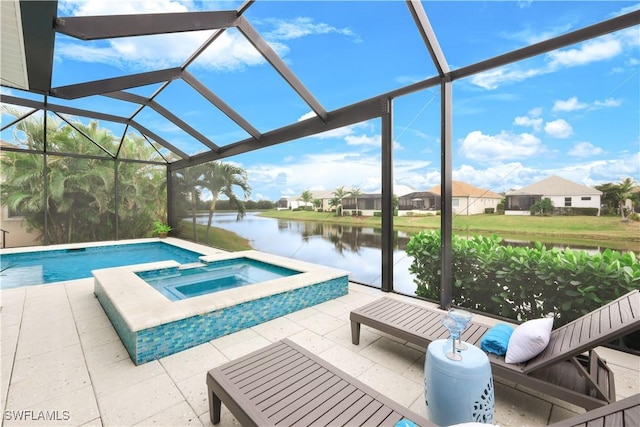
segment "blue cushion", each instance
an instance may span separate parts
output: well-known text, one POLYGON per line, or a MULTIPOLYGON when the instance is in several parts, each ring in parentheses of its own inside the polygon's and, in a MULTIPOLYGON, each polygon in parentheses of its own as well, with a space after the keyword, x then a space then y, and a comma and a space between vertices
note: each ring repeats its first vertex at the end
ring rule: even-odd
POLYGON ((514 330, 512 326, 505 324, 497 324, 486 332, 481 341, 480 346, 482 350, 498 355, 506 355, 510 337, 514 330))
POLYGON ((394 427, 417 427, 415 423, 407 419, 403 418, 396 423, 394 427))

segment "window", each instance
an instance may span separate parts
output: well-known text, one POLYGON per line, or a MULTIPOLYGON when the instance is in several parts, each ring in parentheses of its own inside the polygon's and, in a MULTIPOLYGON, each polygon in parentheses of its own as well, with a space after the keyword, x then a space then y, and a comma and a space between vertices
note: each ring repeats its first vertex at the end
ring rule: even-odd
POLYGON ((570 197, 565 197, 564 206, 567 207, 571 207, 572 205, 572 198, 570 197))
POLYGON ((453 198, 452 201, 452 207, 459 207, 459 199, 457 198, 453 198))
POLYGON ((581 197, 581 200, 584 201, 590 201, 591 199, 591 197, 589 196, 585 196, 581 197))

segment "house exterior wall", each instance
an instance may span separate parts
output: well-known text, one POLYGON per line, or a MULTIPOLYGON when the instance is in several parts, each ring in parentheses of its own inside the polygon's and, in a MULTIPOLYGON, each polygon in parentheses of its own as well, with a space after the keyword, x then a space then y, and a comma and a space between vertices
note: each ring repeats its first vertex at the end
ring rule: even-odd
POLYGON ((7 231, 9 233, 3 233, 6 240, 1 243, 7 248, 31 246, 37 246, 42 244, 38 231, 28 232, 23 223, 23 217, 9 217, 9 210, 7 206, 2 206, 0 216, 0 229, 7 231))
POLYGON ((598 214, 599 216, 601 201, 601 195, 586 195, 582 196, 578 195, 574 195, 572 196, 542 196, 550 199, 556 208, 566 207, 587 208, 594 208, 598 209, 598 214), (565 199, 570 199, 570 205, 566 205, 565 199))
POLYGON ((500 199, 471 197, 453 197, 452 202, 452 209, 454 214, 459 215, 473 215, 484 214, 486 208, 490 208, 497 209, 497 205, 500 203, 500 199))

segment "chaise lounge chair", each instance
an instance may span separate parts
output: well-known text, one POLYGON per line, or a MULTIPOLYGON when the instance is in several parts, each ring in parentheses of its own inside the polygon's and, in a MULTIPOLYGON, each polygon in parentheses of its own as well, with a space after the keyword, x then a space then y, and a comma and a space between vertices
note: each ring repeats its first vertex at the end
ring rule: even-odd
POLYGON ((600 426, 631 427, 636 427, 640 426, 640 394, 636 394, 622 400, 610 404, 561 421, 550 426, 551 427, 596 427, 600 426))
MULTIPOLYGON (((553 331, 548 345, 542 353, 527 362, 516 364, 507 364, 502 356, 488 354, 494 376, 511 381, 590 410, 615 401, 614 375, 605 362, 599 358, 593 348, 640 329, 640 292, 635 290, 616 300, 553 331)), ((441 310, 432 309, 385 297, 350 312, 353 345, 359 344, 360 325, 363 324, 425 348, 431 342, 438 339, 446 339, 449 335, 446 329, 441 325, 440 320, 445 313, 441 310)), ((461 339, 479 347, 481 339, 490 327, 473 321, 463 333, 461 339)))
POLYGON ((417 426, 435 426, 430 421, 396 403, 355 378, 336 368, 319 357, 287 339, 284 339, 209 371, 207 375, 210 415, 212 424, 219 424, 221 416, 221 402, 225 405, 243 426, 272 426, 276 425, 321 426, 361 425, 372 426, 393 426, 400 422, 410 421, 417 426))

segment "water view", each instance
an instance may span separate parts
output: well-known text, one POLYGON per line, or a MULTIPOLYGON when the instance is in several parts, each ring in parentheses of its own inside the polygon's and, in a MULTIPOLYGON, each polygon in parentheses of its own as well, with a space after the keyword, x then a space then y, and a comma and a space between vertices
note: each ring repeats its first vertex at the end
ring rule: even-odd
MULTIPOLYGON (((254 249, 275 254, 342 269, 350 272, 350 280, 377 287, 381 287, 381 241, 380 230, 370 227, 362 227, 315 222, 288 220, 260 217, 257 212, 249 212, 243 220, 236 221, 236 213, 218 213, 214 215, 213 226, 227 230, 249 240, 254 249)), ((397 291, 414 296, 416 287, 408 270, 413 260, 404 252, 412 233, 396 231, 394 257, 394 287, 397 291)), ((604 248, 587 246, 578 248, 596 252, 604 248)), ((530 245, 527 241, 509 241, 513 245, 530 245)), ((207 216, 198 217, 198 223, 206 224, 207 216)), ((548 247, 554 246, 547 243, 548 247)))

